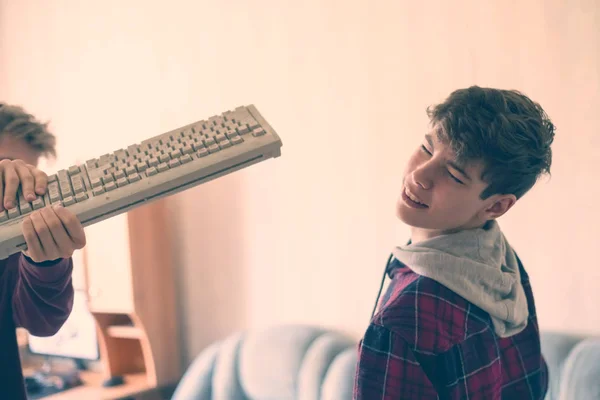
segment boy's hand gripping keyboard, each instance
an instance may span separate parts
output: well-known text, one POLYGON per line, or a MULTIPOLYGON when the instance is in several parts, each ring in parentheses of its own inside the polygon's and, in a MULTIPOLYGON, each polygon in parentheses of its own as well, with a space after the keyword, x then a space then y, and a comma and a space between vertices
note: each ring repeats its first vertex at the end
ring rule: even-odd
POLYGON ((105 155, 89 160, 85 164, 75 165, 50 176, 46 194, 29 203, 19 194, 19 205, 11 210, 0 212, 0 260, 27 247, 21 229, 21 222, 24 216, 37 209, 59 203, 71 210, 79 219, 84 227, 122 213, 153 200, 168 196, 267 159, 280 156, 281 139, 254 106, 250 105, 190 124, 105 155))

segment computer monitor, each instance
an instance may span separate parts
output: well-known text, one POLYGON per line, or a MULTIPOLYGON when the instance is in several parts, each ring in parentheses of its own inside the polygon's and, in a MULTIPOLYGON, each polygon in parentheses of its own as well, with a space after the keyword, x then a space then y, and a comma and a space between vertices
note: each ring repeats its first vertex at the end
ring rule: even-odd
POLYGON ((95 361, 99 359, 99 349, 95 319, 89 311, 87 307, 87 298, 85 292, 81 290, 75 290, 73 308, 69 317, 60 330, 54 335, 50 337, 37 337, 29 334, 28 341, 28 346, 31 353, 41 355, 70 358, 77 360, 82 360, 95 361))

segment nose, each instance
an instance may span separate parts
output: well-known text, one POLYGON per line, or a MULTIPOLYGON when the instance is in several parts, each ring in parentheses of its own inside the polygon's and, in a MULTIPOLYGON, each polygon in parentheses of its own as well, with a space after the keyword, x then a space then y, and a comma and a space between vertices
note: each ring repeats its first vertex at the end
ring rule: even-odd
POLYGON ((410 179, 411 179, 413 185, 418 187, 424 190, 430 189, 432 184, 431 178, 428 176, 428 172, 423 168, 416 168, 411 175, 410 179))

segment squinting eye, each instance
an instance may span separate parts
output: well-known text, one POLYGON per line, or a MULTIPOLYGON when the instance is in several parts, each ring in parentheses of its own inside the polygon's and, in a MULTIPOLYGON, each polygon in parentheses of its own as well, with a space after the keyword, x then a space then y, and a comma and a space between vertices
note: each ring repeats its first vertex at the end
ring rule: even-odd
MULTIPOLYGON (((464 185, 464 183, 457 178, 448 171, 447 171, 451 178, 457 182, 462 185, 464 185)), ((421 145, 422 150, 428 154, 431 155, 431 154, 424 145, 421 145)))
POLYGON ((448 171, 448 173, 452 178, 454 180, 460 184, 464 184, 463 182, 458 179, 448 171))

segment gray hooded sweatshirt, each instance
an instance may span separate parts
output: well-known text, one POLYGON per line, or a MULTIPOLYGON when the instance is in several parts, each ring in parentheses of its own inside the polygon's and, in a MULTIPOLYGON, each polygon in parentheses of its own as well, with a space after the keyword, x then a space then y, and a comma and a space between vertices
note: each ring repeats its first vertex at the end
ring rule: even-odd
POLYGON ((396 247, 392 252, 394 257, 406 265, 417 274, 430 278, 445 286, 488 313, 491 317, 495 331, 501 337, 508 337, 519 333, 526 327, 528 318, 528 304, 522 284, 516 256, 502 232, 497 221, 491 220, 483 227, 435 237, 416 243, 396 247))

